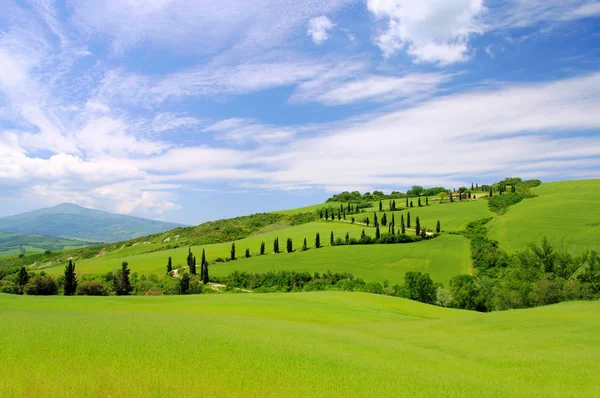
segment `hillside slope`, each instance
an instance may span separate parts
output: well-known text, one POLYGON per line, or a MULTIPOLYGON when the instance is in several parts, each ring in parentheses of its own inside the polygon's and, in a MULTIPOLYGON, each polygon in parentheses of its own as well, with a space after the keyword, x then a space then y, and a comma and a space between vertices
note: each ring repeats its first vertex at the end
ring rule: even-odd
POLYGON ((79 240, 40 235, 26 234, 17 234, 0 232, 0 257, 14 256, 22 254, 40 252, 60 250, 85 246, 93 245, 98 243, 79 240))
POLYGON ((530 190, 539 196, 528 199, 510 207, 506 213, 495 217, 490 224, 489 238, 499 241, 501 247, 510 252, 523 249, 530 243, 538 243, 545 236, 549 239, 552 245, 581 253, 586 250, 600 249, 600 207, 597 200, 600 195, 600 179, 587 180, 565 181, 546 183, 530 190))
POLYGON ((511 396, 568 397, 597 396, 600 370, 600 302, 575 302, 531 309, 484 314, 439 308, 396 298, 359 293, 320 292, 316 293, 132 297, 41 297, 0 295, 0 392, 0 396, 147 396, 174 397, 203 395, 210 396, 511 396), (75 371, 66 373, 62 363, 69 363, 75 371), (185 375, 176 375, 176 370, 184 370, 185 375))
POLYGON ((0 218, 0 231, 5 232, 24 234, 35 234, 56 237, 72 238, 91 241, 114 242, 161 232, 181 226, 177 224, 111 213, 85 208, 72 204, 63 204, 50 208, 40 209, 17 215, 0 218))

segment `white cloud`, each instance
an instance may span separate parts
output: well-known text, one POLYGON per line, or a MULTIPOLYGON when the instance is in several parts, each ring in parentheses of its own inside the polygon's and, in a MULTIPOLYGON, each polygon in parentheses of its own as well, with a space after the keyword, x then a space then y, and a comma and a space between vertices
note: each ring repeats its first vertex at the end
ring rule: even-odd
POLYGON ((424 0, 420 1, 404 0, 367 0, 367 8, 378 18, 388 22, 388 28, 379 33, 375 39, 375 43, 380 47, 386 57, 392 56, 401 49, 407 48, 408 53, 414 57, 418 62, 427 62, 438 63, 442 65, 468 60, 468 41, 471 35, 480 33, 484 30, 479 20, 484 10, 483 0, 424 0))
POLYGON ((202 123, 202 121, 196 118, 187 116, 179 116, 170 112, 160 113, 161 114, 156 115, 152 123, 152 128, 154 132, 164 132, 177 129, 177 130, 181 130, 183 128, 190 128, 198 125, 202 123))
POLYGON ((218 141, 229 141, 236 144, 242 144, 252 142, 263 144, 287 142, 295 136, 295 129, 288 127, 284 127, 264 125, 259 123, 255 120, 251 119, 234 118, 218 122, 204 129, 204 131, 213 133, 214 139, 218 141))
POLYGON ((509 0, 500 7, 490 9, 488 14, 485 19, 491 29, 503 29, 517 27, 517 28, 535 25, 541 22, 547 22, 551 23, 556 22, 583 18, 600 15, 600 3, 596 0, 509 0))
POLYGON ((307 35, 311 36, 314 43, 319 45, 326 41, 329 37, 329 32, 335 26, 328 17, 323 15, 318 17, 313 18, 309 21, 309 25, 307 31, 307 35))
POLYGON ((369 75, 352 80, 342 80, 322 81, 321 85, 309 84, 302 84, 292 98, 292 102, 306 102, 310 101, 319 102, 329 105, 347 104, 361 101, 382 102, 398 99, 408 99, 413 100, 422 99, 436 92, 442 84, 448 82, 452 76, 434 73, 429 74, 421 73, 415 73, 402 76, 369 75))

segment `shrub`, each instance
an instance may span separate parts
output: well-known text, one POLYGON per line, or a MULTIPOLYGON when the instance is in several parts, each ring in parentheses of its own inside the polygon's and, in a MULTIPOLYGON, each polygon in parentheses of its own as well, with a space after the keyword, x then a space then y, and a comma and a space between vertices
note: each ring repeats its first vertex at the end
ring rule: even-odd
POLYGON ((382 294, 384 293, 384 289, 382 285, 377 282, 369 282, 363 287, 363 291, 367 293, 378 294, 382 294))
POLYGON ((17 293, 16 286, 13 282, 4 280, 0 280, 0 293, 15 294, 17 293))
POLYGON ((80 283, 77 287, 77 295, 96 296, 108 296, 108 286, 101 281, 97 280, 88 280, 80 283))
POLYGON ((162 290, 160 288, 156 287, 152 287, 143 295, 148 296, 162 296, 163 294, 162 290))
POLYGON ((58 292, 58 286, 53 278, 49 276, 40 274, 35 276, 25 285, 24 290, 25 294, 30 295, 56 295, 58 292))

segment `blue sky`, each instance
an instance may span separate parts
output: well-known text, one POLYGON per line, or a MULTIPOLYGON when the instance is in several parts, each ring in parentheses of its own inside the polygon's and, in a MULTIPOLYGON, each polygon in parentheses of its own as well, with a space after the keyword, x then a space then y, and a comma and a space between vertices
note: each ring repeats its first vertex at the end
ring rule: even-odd
POLYGON ((413 185, 457 187, 475 182, 492 182, 508 176, 552 180, 600 177, 600 1, 596 0, 220 0, 3 0, 0 9, 0 216, 67 202, 120 213, 192 224, 207 220, 318 203, 339 190, 404 190, 413 185))

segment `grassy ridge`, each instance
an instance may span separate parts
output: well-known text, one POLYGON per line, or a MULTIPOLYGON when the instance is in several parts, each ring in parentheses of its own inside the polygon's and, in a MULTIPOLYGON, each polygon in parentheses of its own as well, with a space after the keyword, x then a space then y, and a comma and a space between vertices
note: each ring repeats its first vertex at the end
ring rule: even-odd
POLYGON ((424 396, 507 396, 594 396, 597 392, 597 375, 600 371, 599 302, 568 303, 535 309, 483 314, 444 309, 390 297, 355 293, 327 292, 320 293, 170 297, 118 297, 102 298, 80 297, 23 297, 0 295, 0 396, 138 396, 165 397, 206 395, 211 396, 424 396), (69 372, 56 364, 69 364, 69 372))
POLYGON ((95 245, 99 243, 71 239, 54 237, 41 235, 23 234, 19 234, 0 232, 0 257, 15 256, 21 254, 21 248, 26 253, 32 253, 67 249, 71 249, 84 246, 95 245))
POLYGON ((525 248, 529 243, 538 242, 546 235, 552 245, 579 252, 591 249, 600 249, 600 207, 597 200, 600 195, 600 180, 581 180, 579 181, 564 181, 552 183, 546 183, 530 190, 539 196, 524 201, 510 207, 506 214, 494 218, 490 223, 489 237, 500 242, 501 247, 510 252, 525 248))

